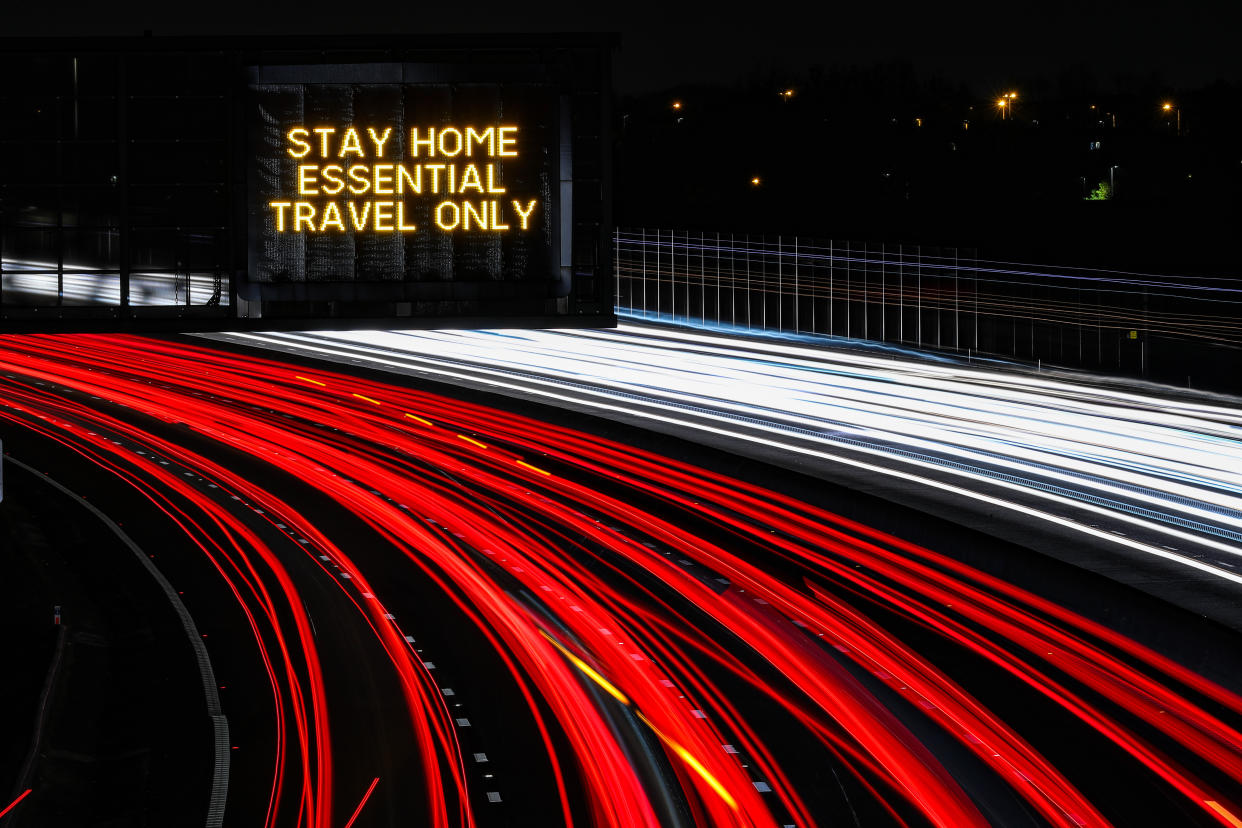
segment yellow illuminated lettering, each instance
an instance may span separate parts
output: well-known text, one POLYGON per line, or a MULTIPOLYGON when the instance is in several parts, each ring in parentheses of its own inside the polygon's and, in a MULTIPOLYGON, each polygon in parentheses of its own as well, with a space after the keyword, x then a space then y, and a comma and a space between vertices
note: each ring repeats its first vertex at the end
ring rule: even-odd
POLYGON ((414 232, 418 228, 413 224, 406 225, 405 221, 404 210, 405 204, 403 201, 396 202, 397 216, 397 229, 402 232, 414 232))
POLYGON ((477 166, 473 164, 468 164, 464 170, 460 187, 458 191, 464 193, 468 188, 473 187, 475 191, 480 193, 484 192, 477 166))
POLYGON ((461 153, 463 146, 463 137, 461 131, 453 127, 448 127, 440 130, 437 143, 440 154, 450 157, 455 157, 461 153), (445 138, 450 135, 454 137, 451 151, 446 147, 445 138))
POLYGON ((314 232, 314 226, 313 221, 316 211, 314 205, 306 202, 299 201, 294 204, 294 217, 293 232, 300 232, 302 224, 305 223, 309 231, 314 232))
POLYGON ((419 157, 419 146, 426 146, 428 156, 433 156, 435 153, 435 128, 428 128, 428 136, 424 139, 419 138, 419 129, 416 127, 411 128, 410 151, 411 157, 419 157))
POLYGON ((435 212, 435 223, 443 230, 450 231, 456 229, 460 222, 460 210, 457 204, 451 201, 445 201, 437 205, 435 212), (451 224, 445 222, 444 217, 445 208, 451 208, 452 212, 452 220, 451 224))
POLYGON ((495 187, 495 164, 486 164, 487 193, 498 194, 506 192, 505 187, 495 187))
POLYGON ((285 210, 291 207, 291 202, 284 201, 280 202, 270 202, 270 206, 276 210, 276 232, 285 232, 285 210))
POLYGON ((287 150, 288 154, 292 157, 301 159, 311 151, 311 147, 310 143, 304 140, 310 134, 308 130, 302 127, 298 127, 290 130, 287 134, 288 140, 297 146, 300 151, 296 151, 291 148, 287 150))
POLYGON ((374 204, 374 218, 373 229, 378 232, 391 232, 395 229, 392 223, 393 217, 392 210, 394 202, 388 201, 376 201, 374 204))
POLYGON ((316 165, 298 165, 298 195, 318 195, 319 191, 316 185, 315 171, 318 169, 316 165))
POLYGON ((336 202, 328 202, 324 210, 323 217, 319 229, 320 232, 325 232, 331 226, 335 229, 344 233, 345 229, 340 211, 336 202))
POLYGON ((349 167, 347 172, 350 179, 354 182, 349 185, 350 192, 357 195, 365 194, 369 191, 371 184, 370 179, 366 177, 369 169, 366 165, 356 164, 349 167))
POLYGON ((344 180, 340 177, 344 171, 340 165, 333 164, 324 166, 321 171, 322 178, 325 183, 321 188, 323 193, 327 195, 335 195, 341 192, 345 185, 344 180), (335 185, 331 189, 330 185, 335 185))
POLYGON ((414 173, 412 177, 410 171, 406 165, 403 164, 396 167, 398 172, 397 185, 397 193, 404 193, 408 183, 409 190, 417 194, 421 194, 422 190, 421 172, 422 168, 419 164, 414 166, 414 173))
POLYGON ((465 146, 467 156, 472 156, 473 145, 477 144, 481 146, 486 142, 487 150, 485 155, 490 156, 495 155, 495 132, 493 127, 489 127, 480 132, 476 131, 473 127, 467 127, 465 135, 466 139, 465 146))
POLYGON ((353 153, 361 158, 366 156, 362 149, 359 134, 355 128, 349 127, 345 133, 337 156, 343 158, 348 153, 353 153))
POLYGON ((491 208, 491 229, 496 230, 506 230, 510 229, 510 225, 501 223, 500 219, 499 204, 495 199, 490 202, 491 208))
POLYGON ((453 194, 457 192, 456 181, 456 165, 445 165, 447 172, 448 184, 446 190, 447 193, 453 194))
POLYGON ((385 128, 383 135, 377 137, 374 127, 368 127, 367 131, 376 149, 376 157, 381 159, 384 155, 384 145, 389 139, 393 129, 390 127, 385 128))
POLYGON ((528 229, 528 220, 537 203, 535 199, 531 199, 524 211, 520 202, 516 199, 511 202, 519 215, 522 230, 528 229))
POLYGON ((373 192, 376 194, 384 194, 389 195, 394 194, 393 183, 394 182, 393 171, 394 165, 390 164, 378 164, 373 167, 373 192))
POLYGON ((439 178, 439 171, 445 168, 445 164, 427 164, 422 166, 432 173, 431 180, 431 192, 438 195, 440 191, 439 178))
POLYGON ((516 132, 519 127, 513 126, 503 126, 498 128, 498 137, 499 151, 495 154, 501 157, 512 157, 518 155, 517 150, 507 151, 505 147, 516 144, 516 138, 507 137, 506 133, 511 132, 516 132))
POLYGON ((488 229, 488 212, 486 202, 483 203, 481 210, 477 208, 470 201, 466 201, 462 204, 464 213, 463 224, 463 230, 469 230, 471 225, 471 218, 472 214, 479 227, 484 230, 488 229))
POLYGON ((313 130, 316 134, 320 135, 320 152, 322 158, 329 158, 328 145, 329 136, 335 133, 335 128, 327 127, 318 127, 313 130))
POLYGON ((371 210, 371 202, 363 202, 363 210, 360 217, 357 208, 357 203, 351 200, 348 204, 354 230, 361 231, 365 230, 371 210))

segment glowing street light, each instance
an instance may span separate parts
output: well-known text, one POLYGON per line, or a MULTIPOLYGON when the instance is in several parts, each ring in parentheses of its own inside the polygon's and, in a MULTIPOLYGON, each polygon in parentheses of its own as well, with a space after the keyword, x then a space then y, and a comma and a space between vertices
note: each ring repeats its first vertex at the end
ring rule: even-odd
POLYGON ((671 107, 675 110, 681 110, 683 106, 682 101, 673 101, 671 107))
POLYGON ((778 93, 779 96, 782 97, 783 101, 787 103, 794 93, 794 89, 786 89, 778 93))
POLYGON ((756 187, 760 185, 761 181, 760 177, 756 176, 750 180, 751 185, 756 187))
POLYGON ((1162 106, 1162 110, 1166 112, 1171 111, 1175 113, 1176 119, 1176 134, 1180 136, 1180 108, 1174 104, 1166 101, 1162 106))
POLYGON ((1007 112, 1010 119, 1013 117, 1013 109, 1017 96, 1017 92, 1010 92, 998 98, 997 105, 1001 108, 1002 121, 1006 118, 1007 112))

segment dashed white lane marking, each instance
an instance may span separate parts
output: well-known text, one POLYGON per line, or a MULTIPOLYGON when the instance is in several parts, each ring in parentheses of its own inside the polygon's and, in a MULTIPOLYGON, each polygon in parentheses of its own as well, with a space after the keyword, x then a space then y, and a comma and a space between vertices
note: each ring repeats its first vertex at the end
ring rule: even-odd
POLYGON ((488 791, 487 794, 488 801, 492 803, 498 803, 502 801, 500 793, 495 791, 488 791))

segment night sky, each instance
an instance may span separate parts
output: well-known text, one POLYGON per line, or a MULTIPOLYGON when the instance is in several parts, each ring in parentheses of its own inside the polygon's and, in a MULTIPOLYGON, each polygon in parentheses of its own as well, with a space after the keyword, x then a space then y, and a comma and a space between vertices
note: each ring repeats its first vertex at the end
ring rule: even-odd
POLYGON ((385 0, 361 4, 314 2, 253 3, 234 0, 206 3, 173 3, 146 0, 116 4, 20 3, 5 8, 3 35, 71 35, 138 34, 149 28, 157 35, 409 32, 617 31, 624 44, 616 62, 617 88, 622 93, 639 93, 690 83, 737 80, 753 72, 798 74, 813 64, 870 64, 895 60, 909 61, 920 74, 944 76, 984 95, 1027 77, 1052 76, 1069 67, 1086 67, 1104 87, 1120 77, 1157 78, 1174 87, 1201 85, 1215 79, 1242 80, 1237 38, 1242 28, 1242 2, 1066 2, 1062 0, 997 4, 875 3, 754 4, 738 15, 725 5, 649 2, 433 3, 385 0))

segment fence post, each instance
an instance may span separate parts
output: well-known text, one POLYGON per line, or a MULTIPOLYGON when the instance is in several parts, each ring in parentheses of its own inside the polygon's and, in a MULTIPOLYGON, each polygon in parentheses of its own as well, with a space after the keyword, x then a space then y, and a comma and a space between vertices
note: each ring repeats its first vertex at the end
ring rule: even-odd
POLYGON ((887 341, 886 328, 886 321, 887 317, 886 306, 887 261, 886 254, 886 243, 881 243, 881 250, 880 271, 881 279, 881 330, 880 341, 887 341))
POLYGON ((954 350, 960 350, 960 303, 959 282, 960 278, 959 263, 959 253, 958 248, 954 247, 954 276, 955 298, 954 313, 955 325, 954 350))
POLYGON ((917 245, 916 250, 917 261, 916 268, 916 300, 917 322, 917 347, 922 348, 922 320, 921 293, 921 276, 922 254, 921 245, 917 245))
POLYGON ((619 228, 614 228, 614 245, 613 249, 614 269, 614 279, 616 294, 614 305, 614 313, 621 304, 621 287, 619 258, 620 232, 619 228))
POLYGON ((828 320, 827 333, 831 336, 835 336, 834 303, 835 290, 834 277, 834 242, 829 239, 829 296, 827 309, 828 313, 828 320))
POLYGON ((645 227, 641 228, 642 238, 642 295, 643 319, 647 319, 649 308, 647 294, 647 239, 645 227))
POLYGON ((852 300, 851 267, 850 244, 846 241, 846 258, 845 262, 846 274, 846 339, 851 338, 851 332, 852 300))
POLYGON ((794 246, 794 303, 793 312, 795 333, 800 332, 800 287, 799 274, 798 239, 795 235, 794 246))
POLYGON ((863 276, 864 280, 863 299, 863 308, 864 312, 863 325, 863 340, 869 340, 869 276, 870 254, 867 243, 863 243, 863 276))
POLYGON ((783 259, 782 236, 778 235, 777 248, 778 278, 778 288, 777 292, 778 304, 778 331, 783 331, 783 259))
POLYGON ((898 251, 899 283, 899 319, 898 341, 904 343, 904 269, 905 245, 898 244, 898 251))
POLYGON ((978 286, 979 278, 979 274, 977 253, 976 249, 972 258, 974 275, 972 283, 974 290, 974 349, 977 353, 979 349, 979 312, 978 308, 979 296, 979 290, 978 286))
POLYGON ((721 310, 721 286, 720 263, 722 251, 720 241, 720 234, 717 230, 716 237, 715 253, 716 255, 716 303, 715 316, 717 327, 722 327, 721 310))
POLYGON ((686 296, 685 313, 686 323, 689 324, 692 319, 692 312, 690 306, 690 272, 691 268, 690 259, 691 251, 690 238, 690 232, 686 230, 685 239, 685 270, 686 296))
POLYGON ((746 302, 747 330, 751 328, 752 309, 751 286, 750 261, 750 249, 749 234, 746 234, 745 241, 746 269, 746 302))
POLYGON ((730 233, 730 256, 731 260, 730 275, 731 301, 731 325, 736 328, 736 246, 734 233, 730 233))
POLYGON ((705 327, 706 299, 706 278, 704 233, 700 231, 700 270, 701 292, 701 324, 705 327))

